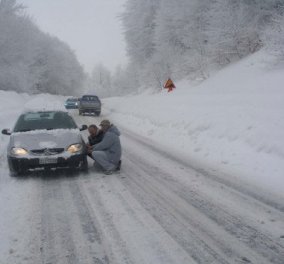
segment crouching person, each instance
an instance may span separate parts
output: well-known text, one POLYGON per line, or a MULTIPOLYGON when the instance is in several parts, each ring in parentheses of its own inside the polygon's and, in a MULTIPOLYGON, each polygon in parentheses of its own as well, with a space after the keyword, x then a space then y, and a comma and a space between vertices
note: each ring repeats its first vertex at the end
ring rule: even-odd
POLYGON ((92 149, 92 156, 96 163, 104 170, 105 174, 110 174, 114 171, 120 166, 120 162, 122 150, 121 151, 120 137, 119 139, 120 134, 119 130, 113 125, 111 124, 109 120, 103 120, 100 124, 102 130, 104 134, 103 138, 101 142, 94 145, 92 149))
POLYGON ((92 146, 96 144, 97 144, 102 141, 104 134, 102 130, 98 129, 98 127, 94 124, 93 124, 89 126, 88 129, 89 134, 88 139, 88 144, 86 145, 91 146, 92 146))
POLYGON ((93 124, 88 127, 89 136, 88 137, 88 143, 86 144, 88 151, 88 156, 93 159, 92 154, 93 146, 96 144, 100 143, 102 141, 104 134, 102 130, 98 129, 98 127, 94 124, 93 124))

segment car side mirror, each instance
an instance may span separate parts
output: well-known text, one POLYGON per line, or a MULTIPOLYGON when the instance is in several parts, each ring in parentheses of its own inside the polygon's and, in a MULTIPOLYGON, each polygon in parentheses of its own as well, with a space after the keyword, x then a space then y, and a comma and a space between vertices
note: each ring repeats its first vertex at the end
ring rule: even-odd
POLYGON ((11 135, 11 133, 10 129, 3 129, 2 132, 2 134, 7 135, 11 135))
POLYGON ((88 127, 87 125, 82 125, 82 128, 81 126, 80 131, 86 130, 88 127))

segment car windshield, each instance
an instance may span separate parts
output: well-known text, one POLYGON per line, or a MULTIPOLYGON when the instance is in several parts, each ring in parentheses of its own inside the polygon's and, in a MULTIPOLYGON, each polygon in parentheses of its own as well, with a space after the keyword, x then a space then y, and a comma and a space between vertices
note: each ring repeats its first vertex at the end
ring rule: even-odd
POLYGON ((67 99, 67 102, 77 102, 79 100, 75 98, 70 98, 72 99, 67 99))
POLYGON ((73 129, 77 128, 77 126, 72 117, 67 114, 68 113, 62 112, 50 111, 52 112, 34 112, 26 113, 21 115, 16 123, 14 130, 14 132, 23 132, 35 130, 40 130, 45 129, 49 130, 58 129, 73 129))
POLYGON ((81 100, 84 101, 92 101, 99 102, 99 98, 96 96, 83 96, 81 100))

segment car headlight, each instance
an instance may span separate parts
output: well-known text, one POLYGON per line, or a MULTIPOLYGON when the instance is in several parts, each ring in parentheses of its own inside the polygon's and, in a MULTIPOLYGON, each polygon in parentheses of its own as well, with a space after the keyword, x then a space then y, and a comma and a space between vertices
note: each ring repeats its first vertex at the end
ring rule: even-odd
POLYGON ((11 149, 11 154, 17 156, 23 156, 29 153, 28 152, 28 151, 23 148, 15 147, 11 149))
POLYGON ((82 144, 73 144, 69 146, 67 150, 69 152, 73 154, 74 153, 80 152, 81 151, 83 147, 82 144))

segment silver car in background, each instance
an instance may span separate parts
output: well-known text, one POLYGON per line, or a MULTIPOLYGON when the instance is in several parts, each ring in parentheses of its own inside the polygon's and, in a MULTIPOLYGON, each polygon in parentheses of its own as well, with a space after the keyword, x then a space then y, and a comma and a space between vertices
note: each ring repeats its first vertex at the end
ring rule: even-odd
POLYGON ((20 115, 13 130, 6 129, 2 130, 2 134, 10 135, 10 139, 7 150, 7 158, 11 176, 23 175, 30 171, 34 170, 69 169, 87 171, 88 167, 86 146, 80 132, 88 128, 85 124, 79 129, 74 120, 67 112, 59 111, 36 111, 34 112, 27 112, 20 115))
POLYGON ((78 107, 79 111, 79 115, 86 114, 84 113, 93 114, 99 116, 101 112, 101 102, 98 96, 92 95, 85 95, 80 98, 78 107))

